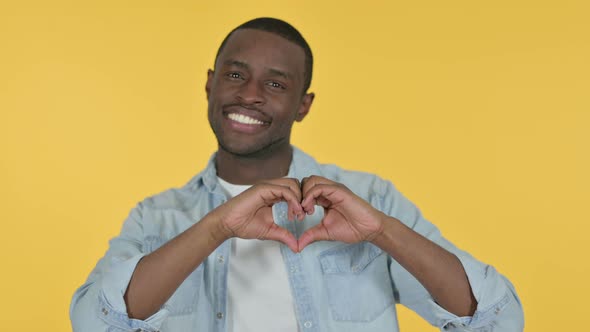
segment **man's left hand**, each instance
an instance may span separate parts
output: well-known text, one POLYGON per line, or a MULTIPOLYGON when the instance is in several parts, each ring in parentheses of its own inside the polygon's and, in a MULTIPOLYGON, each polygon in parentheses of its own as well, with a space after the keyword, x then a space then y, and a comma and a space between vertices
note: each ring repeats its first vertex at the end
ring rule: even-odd
POLYGON ((355 243, 363 241, 371 241, 383 231, 384 227, 385 214, 375 209, 367 202, 356 195, 344 185, 318 176, 313 176, 302 179, 302 193, 303 199, 301 205, 307 214, 313 214, 316 205, 324 207, 324 217, 320 223, 304 232, 298 240, 299 252, 311 243, 322 240, 337 241, 348 243, 355 243))

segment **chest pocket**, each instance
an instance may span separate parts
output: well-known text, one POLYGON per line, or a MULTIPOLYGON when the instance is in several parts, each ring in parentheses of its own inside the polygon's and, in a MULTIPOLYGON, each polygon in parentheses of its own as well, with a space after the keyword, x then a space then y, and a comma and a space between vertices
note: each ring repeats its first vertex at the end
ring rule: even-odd
POLYGON ((318 257, 320 262, 323 275, 324 286, 328 293, 330 309, 334 320, 340 321, 369 322, 375 319, 394 303, 393 290, 387 264, 387 257, 380 249, 369 243, 364 242, 358 244, 341 246, 321 252, 318 257))
MULTIPOLYGON (((191 273, 173 294, 169 300, 164 305, 169 311, 171 315, 184 315, 192 313, 196 308, 201 285, 203 278, 203 268, 204 264, 200 264, 198 268, 191 273)), ((165 243, 160 236, 149 236, 144 239, 144 253, 151 253, 165 243)))

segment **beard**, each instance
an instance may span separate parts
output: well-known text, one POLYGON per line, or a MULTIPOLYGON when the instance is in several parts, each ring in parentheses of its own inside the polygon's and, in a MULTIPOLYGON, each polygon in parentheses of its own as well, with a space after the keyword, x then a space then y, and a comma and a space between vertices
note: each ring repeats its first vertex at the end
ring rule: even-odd
POLYGON ((232 142, 229 140, 224 139, 223 135, 218 134, 214 129, 218 144, 218 148, 237 157, 243 158, 260 159, 272 154, 276 150, 285 145, 290 145, 288 137, 279 138, 263 142, 252 142, 250 145, 242 142, 232 142))

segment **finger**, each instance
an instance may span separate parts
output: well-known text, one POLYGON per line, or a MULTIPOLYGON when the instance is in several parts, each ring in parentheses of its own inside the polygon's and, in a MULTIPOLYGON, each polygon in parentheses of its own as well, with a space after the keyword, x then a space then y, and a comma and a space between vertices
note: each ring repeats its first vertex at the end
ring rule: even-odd
POLYGON ((330 237, 326 229, 320 224, 311 228, 306 231, 299 237, 298 244, 298 251, 301 252, 305 247, 314 242, 324 240, 330 240, 330 237))
POLYGON ((298 253, 298 243, 293 234, 284 228, 280 227, 275 224, 273 224, 266 235, 266 239, 277 241, 282 243, 288 246, 293 252, 298 253))
POLYGON ((278 178, 280 179, 276 179, 265 181, 265 183, 284 186, 287 187, 293 191, 300 201, 301 201, 302 197, 301 189, 301 185, 300 181, 296 178, 278 178))
POLYGON ((333 205, 333 204, 342 200, 340 192, 342 188, 336 185, 328 184, 316 184, 313 188, 309 189, 302 202, 301 203, 302 208, 308 213, 313 213, 315 210, 314 206, 317 205, 327 208, 333 205))
POLYGON ((317 185, 320 184, 336 184, 336 182, 335 182, 323 177, 315 175, 313 175, 305 178, 302 180, 302 184, 301 189, 303 197, 305 197, 307 192, 312 188, 317 185))
POLYGON ((293 191, 289 188, 284 186, 278 185, 269 184, 260 185, 260 195, 262 198, 262 200, 266 206, 271 206, 278 202, 283 201, 287 202, 288 206, 288 219, 293 220, 297 216, 304 215, 304 211, 300 204, 300 200, 293 191))
POLYGON ((297 211, 293 210, 293 218, 288 219, 291 220, 298 220, 300 221, 304 219, 305 215, 305 211, 302 209, 300 204, 303 198, 301 190, 301 184, 298 178, 283 178, 283 179, 279 179, 281 180, 294 192, 297 198, 299 204, 297 207, 297 211))
MULTIPOLYGON (((302 198, 301 189, 301 185, 299 180, 295 178, 282 178, 270 180, 266 182, 267 184, 283 186, 289 188, 295 195, 300 205, 302 198)), ((302 221, 305 216, 305 212, 302 208, 301 210, 297 207, 291 207, 290 205, 289 212, 290 212, 288 218, 290 221, 297 220, 302 221)))
MULTIPOLYGON (((302 184, 302 193, 303 197, 302 204, 306 197, 310 196, 310 191, 314 188, 321 185, 337 185, 338 183, 330 180, 326 178, 318 176, 309 176, 311 177, 304 178, 302 184)), ((321 205, 315 203, 318 203, 314 201, 312 205, 303 209, 309 214, 313 214, 315 210, 314 205, 321 205)))
POLYGON ((302 177, 301 184, 301 189, 303 192, 303 188, 307 185, 306 184, 309 180, 310 177, 304 177, 303 179, 302 177))

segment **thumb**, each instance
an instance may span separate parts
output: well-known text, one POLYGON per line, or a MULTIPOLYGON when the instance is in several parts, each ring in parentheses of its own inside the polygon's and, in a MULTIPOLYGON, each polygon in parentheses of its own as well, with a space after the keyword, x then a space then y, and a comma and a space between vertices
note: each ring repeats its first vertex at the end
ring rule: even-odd
POLYGON ((327 240, 331 240, 329 235, 323 224, 319 224, 310 228, 306 231, 299 237, 298 244, 298 249, 300 253, 305 247, 314 242, 318 241, 327 240))
POLYGON ((277 224, 273 224, 269 229, 265 237, 267 239, 277 241, 282 243, 288 246, 293 252, 298 253, 298 243, 293 234, 286 229, 276 225, 277 224))

